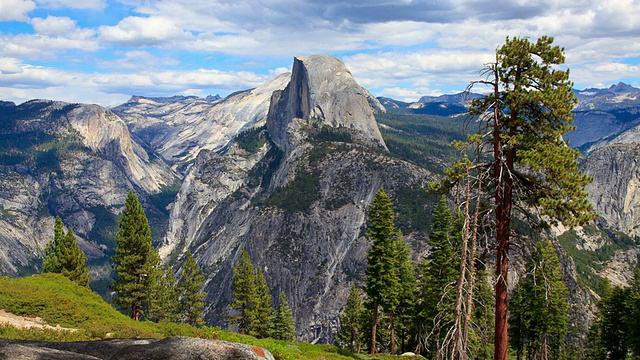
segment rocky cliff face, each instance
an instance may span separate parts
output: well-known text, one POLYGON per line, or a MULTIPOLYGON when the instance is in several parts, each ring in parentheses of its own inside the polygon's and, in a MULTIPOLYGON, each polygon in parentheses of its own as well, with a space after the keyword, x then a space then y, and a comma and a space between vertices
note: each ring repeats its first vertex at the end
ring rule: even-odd
POLYGON ((609 228, 620 231, 633 236, 640 236, 640 164, 638 160, 640 156, 640 128, 633 128, 605 144, 599 144, 598 148, 588 153, 582 162, 581 166, 587 174, 593 177, 594 181, 587 188, 590 200, 601 217, 602 222, 609 228))
POLYGON ((270 98, 274 91, 283 89, 289 81, 290 74, 284 74, 254 89, 237 93, 223 99, 212 97, 205 99, 194 97, 150 98, 134 96, 128 102, 113 109, 113 111, 124 119, 133 134, 148 148, 159 155, 176 169, 185 173, 187 164, 194 161, 201 149, 220 151, 242 130, 264 124, 269 107, 270 98))
POLYGON ((169 233, 161 250, 163 255, 180 258, 188 248, 192 251, 207 275, 207 319, 212 323, 219 323, 228 313, 232 268, 244 247, 248 250, 255 265, 262 267, 273 294, 284 290, 296 316, 299 338, 309 341, 331 340, 336 328, 337 315, 345 302, 350 281, 362 282, 368 243, 363 234, 368 204, 381 185, 396 199, 410 190, 423 193, 427 182, 435 178, 427 170, 390 157, 374 121, 368 97, 359 86, 351 88, 355 82, 341 62, 325 55, 295 59, 290 83, 285 89, 274 93, 265 130, 251 135, 265 140, 258 149, 246 150, 238 140, 224 156, 211 152, 202 152, 194 164, 173 206, 169 233))
MULTIPOLYGON (((15 274, 35 271, 45 245, 53 238, 53 221, 55 216, 61 216, 66 225, 72 226, 89 258, 94 259, 101 258, 113 242, 106 233, 109 226, 113 224, 129 190, 134 190, 148 203, 151 195, 179 180, 177 175, 158 158, 153 159, 138 145, 132 141, 124 122, 109 110, 95 105, 84 105, 38 100, 18 105, 3 107, 0 111, 0 155, 0 273, 15 274)), ((158 214, 163 210, 152 207, 158 214)))

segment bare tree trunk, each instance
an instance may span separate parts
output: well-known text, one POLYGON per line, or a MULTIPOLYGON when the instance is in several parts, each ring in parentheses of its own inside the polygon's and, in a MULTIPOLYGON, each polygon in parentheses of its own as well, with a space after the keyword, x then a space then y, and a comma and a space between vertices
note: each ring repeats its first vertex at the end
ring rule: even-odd
POLYGON ((390 343, 391 341, 390 347, 390 351, 391 355, 395 355, 396 351, 395 337, 394 318, 394 311, 390 311, 389 313, 390 319, 390 343))
POLYGON ((470 215, 471 179, 469 175, 469 169, 467 168, 465 191, 465 197, 464 224, 462 236, 461 259, 459 277, 457 283, 457 291, 454 312, 454 324, 452 338, 451 358, 464 360, 466 357, 466 352, 463 345, 463 337, 462 333, 463 325, 463 310, 462 308, 464 296, 464 289, 467 270, 467 263, 468 246, 470 234, 470 215))
POLYGON ((469 278, 466 302, 466 316, 464 325, 462 349, 466 355, 468 348, 468 337, 469 331, 473 308, 473 298, 476 274, 475 260, 476 256, 479 214, 480 208, 480 195, 483 182, 477 179, 478 189, 476 194, 476 202, 474 210, 472 226, 471 225, 472 232, 469 246, 471 250, 471 253, 469 257, 469 278))
POLYGON ((374 303, 373 307, 372 324, 372 332, 371 337, 370 354, 372 355, 376 353, 376 334, 377 330, 378 312, 378 304, 374 303))

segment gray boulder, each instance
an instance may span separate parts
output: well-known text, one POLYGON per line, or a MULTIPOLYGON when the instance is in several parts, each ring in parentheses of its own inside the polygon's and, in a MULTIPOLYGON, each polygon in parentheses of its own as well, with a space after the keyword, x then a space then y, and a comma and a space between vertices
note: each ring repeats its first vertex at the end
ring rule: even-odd
POLYGON ((8 359, 31 360, 106 360, 110 359, 129 360, 190 360, 194 359, 207 360, 224 360, 228 359, 253 360, 274 360, 273 355, 267 350, 260 347, 221 341, 209 340, 185 337, 172 337, 164 339, 115 339, 81 342, 54 342, 14 340, 0 339, 0 360, 8 359))

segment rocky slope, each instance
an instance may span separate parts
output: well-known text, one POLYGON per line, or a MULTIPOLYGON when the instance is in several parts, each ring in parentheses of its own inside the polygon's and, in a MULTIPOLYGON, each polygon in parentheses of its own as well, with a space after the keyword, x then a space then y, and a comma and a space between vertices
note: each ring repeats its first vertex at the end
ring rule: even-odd
POLYGON ((263 125, 268 111, 271 94, 276 90, 283 89, 289 81, 290 74, 284 74, 257 88, 233 94, 224 99, 209 97, 205 99, 194 97, 148 98, 137 96, 132 97, 128 102, 112 109, 117 114, 128 124, 130 130, 146 147, 159 155, 176 169, 185 173, 187 164, 193 161, 202 149, 220 151, 234 138, 236 134, 244 129, 263 125))
MULTIPOLYGON (((39 100, 17 105, 5 102, 0 110, 0 226, 0 272, 4 274, 16 274, 35 271, 45 245, 53 236, 54 216, 60 216, 67 225, 72 226, 89 258, 94 259, 102 257, 113 242, 111 234, 106 235, 109 226, 115 224, 115 216, 123 204, 128 190, 135 190, 148 203, 151 195, 178 181, 178 177, 161 159, 152 157, 131 139, 126 124, 109 110, 95 105, 85 105, 39 100)), ((159 214, 163 211, 150 205, 150 209, 159 214)))
POLYGON ((336 59, 325 56, 295 58, 290 82, 285 89, 274 93, 265 129, 251 134, 261 146, 252 149, 238 140, 224 156, 208 150, 200 153, 173 205, 168 235, 161 250, 162 254, 179 258, 189 248, 208 275, 207 321, 218 324, 228 313, 232 269, 243 248, 247 249, 256 265, 262 267, 273 294, 283 289, 296 316, 299 338, 309 341, 326 341, 331 339, 336 329, 337 315, 347 297, 349 281, 362 282, 368 244, 362 233, 368 204, 380 186, 384 186, 397 202, 401 196, 414 197, 409 192, 424 194, 426 183, 435 178, 428 171, 392 157, 388 154, 369 105, 373 98, 356 83, 344 65, 336 59))

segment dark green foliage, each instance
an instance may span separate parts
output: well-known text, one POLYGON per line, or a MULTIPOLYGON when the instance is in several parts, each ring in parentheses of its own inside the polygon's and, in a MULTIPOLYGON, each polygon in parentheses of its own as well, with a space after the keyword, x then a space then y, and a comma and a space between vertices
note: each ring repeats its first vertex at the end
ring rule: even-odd
POLYGON ((145 318, 152 321, 157 322, 165 321, 176 322, 180 319, 180 295, 178 285, 178 280, 168 265, 163 268, 163 271, 156 276, 156 281, 150 284, 148 301, 145 307, 145 318))
POLYGON ((372 354, 376 352, 376 338, 378 311, 380 306, 389 315, 390 337, 390 352, 395 353, 395 316, 399 311, 405 296, 404 292, 406 289, 403 276, 407 277, 405 263, 408 258, 408 252, 401 233, 395 227, 392 204, 384 189, 380 188, 370 204, 368 215, 368 228, 367 236, 372 242, 372 246, 367 255, 366 284, 365 291, 373 309, 370 350, 372 354))
POLYGON ((516 350, 518 359, 522 359, 525 354, 530 359, 544 358, 555 359, 560 359, 566 351, 565 337, 568 331, 568 313, 569 307, 567 299, 569 292, 563 281, 560 262, 550 241, 538 242, 532 255, 532 259, 527 265, 527 274, 518 284, 510 303, 511 314, 510 319, 510 345, 516 350))
POLYGON ((118 222, 119 230, 116 234, 117 246, 113 258, 116 275, 114 280, 113 289, 115 293, 114 303, 123 310, 129 310, 132 318, 136 321, 140 319, 143 301, 147 299, 149 286, 149 273, 157 264, 150 264, 150 260, 154 260, 151 233, 147 218, 137 196, 133 192, 129 192, 126 200, 125 207, 118 222))
POLYGON ((192 255, 188 250, 186 260, 183 265, 179 283, 178 284, 178 291, 180 298, 180 313, 184 318, 185 322, 193 326, 200 326, 204 324, 202 317, 205 303, 206 294, 203 289, 205 281, 205 277, 192 255))
POLYGON ((273 320, 271 326, 271 337, 277 340, 294 341, 295 339, 295 325, 292 312, 288 304, 284 291, 281 291, 279 299, 278 305, 274 311, 273 320))
POLYGON ((162 186, 160 193, 150 195, 149 198, 150 202, 167 216, 169 215, 169 211, 167 208, 168 205, 172 203, 180 189, 181 183, 177 181, 172 184, 167 186, 162 186))
POLYGON ((287 184, 275 190, 267 200, 267 204, 276 206, 284 210, 290 214, 305 211, 309 209, 312 203, 316 201, 319 197, 318 193, 320 182, 320 177, 318 171, 310 171, 300 168, 296 173, 295 178, 287 184))
POLYGON ((255 153, 264 146, 267 141, 268 135, 263 126, 256 128, 252 128, 248 130, 244 131, 237 135, 235 142, 244 150, 251 153, 255 153))
POLYGON ((54 228, 54 240, 48 244, 45 250, 45 258, 43 261, 43 271, 46 272, 60 273, 71 280, 76 282, 82 286, 88 287, 91 277, 88 272, 88 267, 85 266, 87 262, 87 257, 80 248, 71 227, 68 228, 68 231, 65 235, 64 225, 60 217, 56 217, 54 228))
POLYGON ((237 325, 242 334, 247 334, 254 324, 253 315, 254 305, 255 271, 249 255, 247 251, 243 249, 237 264, 233 266, 232 287, 232 302, 229 306, 236 310, 239 314, 228 319, 230 323, 237 325))
POLYGON ((458 279, 459 261, 454 255, 453 245, 460 236, 461 229, 456 226, 458 224, 448 206, 446 197, 442 195, 433 212, 429 245, 430 251, 427 257, 418 266, 417 288, 418 298, 416 306, 419 335, 421 339, 426 339, 425 343, 424 352, 431 357, 435 357, 438 349, 442 347, 445 337, 453 322, 453 317, 455 298, 454 288, 458 279))
POLYGON ((336 337, 340 342, 348 344, 349 348, 352 353, 359 352, 362 345, 361 341, 363 338, 363 316, 365 311, 363 302, 360 292, 355 285, 352 285, 345 307, 340 315, 340 329, 336 336, 336 337))
POLYGON ((315 135, 315 140, 322 142, 340 142, 349 143, 353 142, 353 137, 351 133, 345 128, 337 128, 329 126, 323 126, 315 135))
POLYGON ((638 324, 640 317, 640 270, 636 269, 633 283, 630 287, 624 288, 617 286, 612 289, 607 278, 603 283, 603 294, 597 305, 598 311, 596 319, 589 330, 587 340, 587 360, 621 360, 630 358, 637 359, 640 355, 640 332, 638 324))
POLYGON ((267 283, 261 268, 257 267, 255 275, 255 290, 254 297, 255 301, 254 316, 254 325, 248 334, 261 338, 267 338, 270 334, 270 325, 272 321, 271 313, 273 313, 272 300, 267 283))
POLYGON ((269 336, 270 315, 272 312, 271 297, 269 293, 269 289, 261 269, 259 268, 255 269, 251 261, 249 254, 243 248, 238 264, 233 267, 232 304, 231 302, 230 307, 236 310, 239 314, 228 319, 230 323, 237 325, 241 333, 258 337, 265 337, 269 336))

